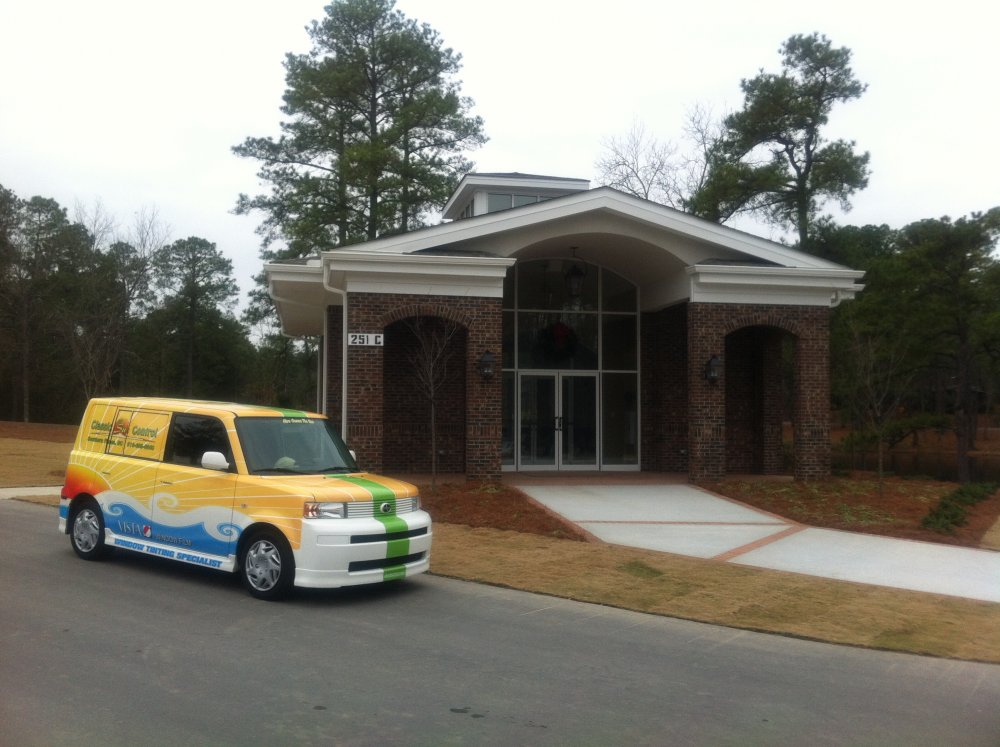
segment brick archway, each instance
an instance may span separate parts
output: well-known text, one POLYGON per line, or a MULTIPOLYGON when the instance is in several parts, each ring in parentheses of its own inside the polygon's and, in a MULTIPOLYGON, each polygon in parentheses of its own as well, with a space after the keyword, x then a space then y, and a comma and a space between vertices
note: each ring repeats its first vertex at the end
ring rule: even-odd
POLYGON ((464 375, 468 330, 459 320, 429 314, 413 315, 406 314, 386 325, 383 368, 384 406, 383 436, 384 470, 391 473, 431 473, 433 465, 433 452, 437 455, 437 473, 463 473, 465 469, 465 441, 466 379, 464 375), (428 345, 441 355, 431 364, 421 356, 422 345, 428 345), (429 393, 425 388, 428 375, 435 377, 433 423, 429 393))
MULTIPOLYGON (((740 340, 731 336, 743 329, 770 328, 783 330, 795 337, 793 415, 793 425, 795 430, 794 473, 798 479, 813 479, 828 476, 830 468, 829 415, 829 308, 810 306, 775 306, 732 304, 690 303, 688 307, 687 331, 688 336, 689 438, 690 450, 689 473, 692 480, 718 479, 730 471, 727 461, 730 439, 727 427, 730 411, 727 401, 728 378, 733 375, 728 365, 720 382, 713 384, 704 378, 704 364, 714 355, 726 355, 727 340, 740 340)), ((768 423, 761 424, 768 434, 760 458, 761 470, 774 470, 777 466, 773 396, 773 392, 761 396, 772 398, 768 423)), ((762 364, 767 371, 780 351, 769 339, 770 352, 762 364)), ((755 416, 743 414, 744 421, 755 416)))
POLYGON ((398 306, 384 313, 379 321, 383 330, 390 325, 408 318, 421 317, 437 317, 455 323, 467 329, 470 325, 470 320, 467 314, 451 305, 440 303, 406 303, 398 306))
MULTIPOLYGON (((345 329, 345 334, 383 332, 394 323, 413 316, 432 316, 455 322, 467 330, 464 354, 465 405, 464 420, 454 426, 464 433, 464 472, 470 479, 499 480, 501 472, 499 448, 502 410, 500 376, 486 382, 478 373, 478 361, 486 350, 498 355, 501 349, 501 298, 353 292, 347 294, 347 323, 343 324, 343 307, 329 306, 327 327, 331 332, 345 329)), ((338 333, 336 344, 327 345, 328 415, 339 418, 342 412, 337 392, 344 390, 345 435, 364 469, 379 471, 385 469, 386 441, 385 424, 387 415, 384 385, 385 363, 385 346, 347 346, 338 333), (346 368, 346 385, 342 375, 346 368), (346 361, 341 357, 346 350, 346 361)))

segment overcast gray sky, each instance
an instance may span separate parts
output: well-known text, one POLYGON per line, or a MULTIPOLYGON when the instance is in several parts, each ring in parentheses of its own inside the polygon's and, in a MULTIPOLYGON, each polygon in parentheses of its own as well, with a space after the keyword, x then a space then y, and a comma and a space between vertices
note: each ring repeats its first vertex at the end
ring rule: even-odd
MULTIPOLYGON (((471 3, 466 0, 397 0, 399 10, 439 31, 447 45, 463 55, 463 91, 473 98, 491 142, 471 155, 479 171, 516 171, 592 179, 603 139, 623 134, 637 121, 659 139, 679 139, 688 109, 699 103, 721 114, 741 105, 739 82, 761 69, 779 70, 778 45, 792 34, 818 31, 852 50, 855 73, 870 88, 860 100, 835 109, 827 135, 852 139, 871 153, 872 179, 842 222, 902 225, 921 218, 962 215, 1000 205, 1000 41, 1000 11, 994 2, 954 0, 948 4, 786 0, 696 3, 631 0, 601 3, 576 0, 508 0, 502 3, 471 3)), ((31 3, 8 0, 0 6, 0 183, 25 199, 36 194, 58 200, 72 215, 77 202, 91 209, 98 201, 126 225, 140 208, 155 207, 174 239, 201 235, 232 259, 244 291, 259 268, 256 218, 230 214, 238 194, 265 191, 255 178, 256 164, 233 157, 230 148, 247 137, 278 134, 285 53, 308 51, 307 23, 324 15, 319 0, 175 0, 169 4, 130 0, 53 0, 31 3)))

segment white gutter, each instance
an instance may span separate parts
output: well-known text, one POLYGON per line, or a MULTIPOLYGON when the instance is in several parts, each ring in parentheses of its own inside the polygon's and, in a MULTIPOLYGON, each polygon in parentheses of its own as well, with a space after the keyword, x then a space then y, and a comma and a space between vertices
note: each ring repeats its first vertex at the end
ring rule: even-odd
MULTIPOLYGON (((348 442, 347 423, 347 358, 348 322, 347 291, 336 288, 329 284, 327 270, 325 265, 322 270, 322 281, 324 289, 340 296, 342 300, 342 328, 341 335, 342 359, 341 364, 342 368, 341 375, 341 418, 340 433, 343 441, 348 442)), ((328 313, 325 313, 324 327, 329 337, 328 322, 328 313)), ((324 381, 324 394, 328 389, 324 381)), ((323 369, 326 370, 325 360, 323 369)))

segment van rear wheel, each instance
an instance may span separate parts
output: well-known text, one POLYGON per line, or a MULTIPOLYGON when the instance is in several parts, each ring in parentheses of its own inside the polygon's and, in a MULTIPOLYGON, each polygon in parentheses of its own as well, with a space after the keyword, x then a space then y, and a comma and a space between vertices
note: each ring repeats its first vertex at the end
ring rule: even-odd
POLYGON ((274 601, 284 598, 292 588, 295 572, 294 557, 286 540, 275 532, 266 531, 255 535, 245 544, 240 561, 241 573, 245 587, 252 596, 263 600, 274 601))
POLYGON ((104 556, 106 551, 103 514, 94 500, 86 500, 74 514, 71 525, 70 538, 73 549, 78 556, 85 560, 97 560, 104 556))

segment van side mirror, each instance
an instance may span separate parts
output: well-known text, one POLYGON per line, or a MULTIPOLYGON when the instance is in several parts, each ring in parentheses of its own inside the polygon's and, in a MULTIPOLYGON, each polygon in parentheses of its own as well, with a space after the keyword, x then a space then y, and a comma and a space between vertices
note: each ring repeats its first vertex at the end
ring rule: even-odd
POLYGON ((213 451, 208 451, 203 454, 201 464, 202 468, 225 472, 229 470, 230 465, 226 458, 221 452, 213 451))

